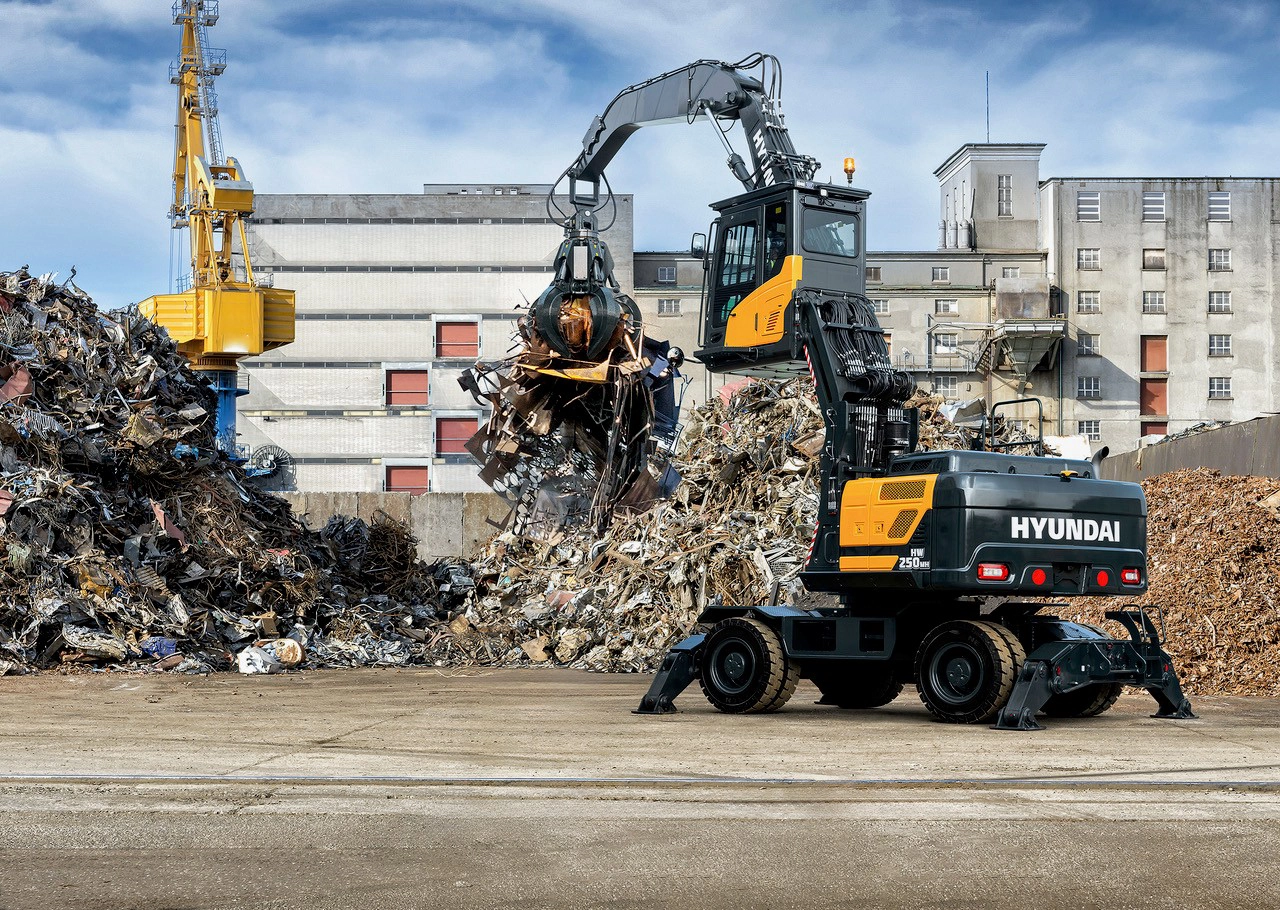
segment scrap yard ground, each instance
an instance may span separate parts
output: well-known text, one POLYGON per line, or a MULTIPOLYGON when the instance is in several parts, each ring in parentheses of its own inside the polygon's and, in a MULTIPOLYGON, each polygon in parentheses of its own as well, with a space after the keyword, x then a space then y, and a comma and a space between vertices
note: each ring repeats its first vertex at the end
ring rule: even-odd
POLYGON ((772 907, 1280 907, 1280 699, 1198 698, 1198 721, 1150 720, 1151 700, 1135 692, 1102 718, 1056 721, 1043 733, 1015 734, 931 723, 911 690, 886 710, 843 712, 813 705, 817 693, 804 684, 787 710, 771 716, 716 715, 696 690, 683 695, 680 715, 657 718, 629 714, 652 678, 561 670, 322 670, 276 677, 95 674, 5 678, 0 694, 0 907, 422 907, 595 906, 772 907))

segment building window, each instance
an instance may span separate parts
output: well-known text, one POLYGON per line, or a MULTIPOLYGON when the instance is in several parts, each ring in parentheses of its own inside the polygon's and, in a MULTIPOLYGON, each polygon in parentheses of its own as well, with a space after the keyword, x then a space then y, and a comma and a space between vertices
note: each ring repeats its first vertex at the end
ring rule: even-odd
POLYGON ((435 420, 435 451, 437 456, 452 454, 466 454, 466 444, 478 430, 479 419, 475 417, 440 417, 435 420))
POLYGON ((681 312, 681 301, 678 299, 659 299, 657 302, 657 314, 661 316, 678 316, 681 312))
POLYGON ((1231 291, 1214 291, 1209 293, 1208 313, 1232 313, 1231 296, 1231 291))
POLYGON ((934 393, 948 399, 957 397, 958 393, 958 376, 936 376, 933 382, 933 389, 934 393))
POLYGON ((936 333, 934 336, 934 353, 941 355, 955 355, 958 351, 958 333, 936 333))
POLYGON ((1077 354, 1080 356, 1095 356, 1099 355, 1099 335, 1081 332, 1078 336, 1078 341, 1077 354))
POLYGON ((1155 249, 1149 248, 1143 250, 1143 270, 1164 270, 1166 267, 1166 258, 1164 249, 1155 249))
POLYGON ((1165 291, 1144 291, 1142 299, 1142 312, 1145 314, 1163 314, 1166 312, 1165 291))
POLYGON ((998 216, 1012 216, 1012 175, 998 175, 998 190, 997 194, 998 210, 998 216))
POLYGON ((936 266, 932 268, 932 280, 935 282, 947 282, 950 280, 949 275, 949 267, 940 267, 936 266))
POLYGON ((1083 436, 1089 441, 1100 441, 1101 437, 1100 426, 1100 420, 1081 420, 1077 422, 1078 434, 1083 436))
POLYGON ((1020 267, 1002 267, 1002 278, 1020 278, 1020 267))
POLYGON ((937 299, 935 302, 935 315, 954 315, 958 314, 958 300, 954 299, 937 299))
POLYGON ((1208 202, 1209 208, 1208 221, 1231 221, 1231 192, 1220 191, 1208 193, 1208 202))
POLYGON ((384 488, 386 492, 406 492, 416 496, 429 492, 429 470, 427 466, 395 466, 387 465, 385 471, 385 479, 384 488))
POLYGON ((1231 249, 1209 249, 1209 271, 1231 271, 1231 249))
POLYGON ((1100 377, 1092 376, 1081 376, 1077 378, 1077 398, 1084 399, 1101 399, 1100 377))
POLYGON ((676 280, 676 266, 661 266, 657 268, 657 283, 667 283, 674 284, 676 280))
POLYGON ((1143 192, 1142 197, 1142 221, 1147 222, 1165 222, 1165 192, 1143 192))
POLYGON ((882 279, 881 275, 882 271, 882 267, 867 267, 865 273, 866 281, 871 282, 880 282, 882 279))
POLYGON ((889 299, 872 299, 873 312, 877 315, 889 315, 890 313, 889 299))
POLYGON ((1209 334, 1209 356, 1215 357, 1232 356, 1232 336, 1229 334, 1209 334))
POLYGON ((385 376, 385 403, 389 406, 399 407, 410 406, 425 406, 429 404, 429 373, 425 370, 387 370, 385 376))
POLYGON ((1078 296, 1077 313, 1099 313, 1101 309, 1100 304, 1100 291, 1079 291, 1078 296))
POLYGON ((1211 399, 1227 399, 1232 398, 1231 377, 1210 377, 1208 396, 1211 399))
POLYGON ((1100 250, 1097 248, 1078 248, 1077 253, 1077 268, 1081 270, 1098 270, 1101 268, 1100 261, 1100 250))
POLYGON ((1100 222, 1100 193, 1096 191, 1077 191, 1077 221, 1084 222, 1100 222))
POLYGON ((436 326, 436 348, 435 357, 440 358, 477 358, 479 354, 479 324, 475 322, 439 322, 436 326))

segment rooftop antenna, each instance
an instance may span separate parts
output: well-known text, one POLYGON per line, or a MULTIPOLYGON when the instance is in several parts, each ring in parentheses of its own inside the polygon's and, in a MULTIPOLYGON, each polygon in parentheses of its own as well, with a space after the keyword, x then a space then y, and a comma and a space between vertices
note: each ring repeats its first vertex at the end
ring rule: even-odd
POLYGON ((986 142, 990 145, 990 93, 989 70, 985 72, 986 96, 986 142))

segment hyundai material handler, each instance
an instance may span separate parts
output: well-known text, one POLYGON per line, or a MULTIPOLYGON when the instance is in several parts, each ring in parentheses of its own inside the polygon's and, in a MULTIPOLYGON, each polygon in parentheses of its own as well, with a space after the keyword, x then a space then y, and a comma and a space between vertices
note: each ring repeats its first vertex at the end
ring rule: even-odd
POLYGON ((646 125, 707 120, 713 125, 745 192, 715 204, 710 244, 695 234, 694 250, 705 262, 700 359, 710 371, 765 377, 812 376, 825 425, 819 517, 803 581, 809 590, 838 594, 840 607, 809 610, 748 604, 711 606, 698 617, 701 629, 668 653, 637 713, 670 713, 676 697, 696 679, 713 706, 729 713, 771 712, 786 704, 801 678, 811 679, 828 705, 863 710, 888 704, 911 682, 934 718, 950 723, 992 723, 1000 729, 1038 729, 1037 714, 1082 718, 1109 709, 1126 684, 1150 691, 1163 718, 1194 717, 1161 640, 1159 614, 1152 608, 1118 608, 1106 614, 1127 628, 1128 639, 1113 639, 1099 628, 1047 615, 1044 597, 1140 595, 1146 591, 1146 503, 1139 485, 1100 479, 1095 462, 988 450, 916 451, 918 412, 903 405, 914 389, 910 375, 894 368, 865 287, 867 190, 814 181, 819 162, 796 152, 779 111, 781 72, 775 57, 756 55, 736 63, 703 60, 624 89, 592 123, 577 159, 564 173, 573 207, 559 261, 570 264, 534 306, 544 325, 589 303, 598 320, 617 320, 600 288, 617 284, 604 272, 597 218, 611 200, 603 170, 631 133, 646 125), (734 120, 742 122, 752 165, 734 152, 727 137, 734 120))

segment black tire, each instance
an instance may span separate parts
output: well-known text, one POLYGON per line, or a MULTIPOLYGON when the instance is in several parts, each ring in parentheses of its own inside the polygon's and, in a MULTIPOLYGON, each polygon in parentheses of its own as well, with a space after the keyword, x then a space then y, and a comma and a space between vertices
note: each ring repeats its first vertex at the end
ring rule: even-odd
POLYGON ((705 696, 714 707, 725 713, 757 713, 777 711, 792 697, 799 679, 799 668, 785 656, 779 634, 763 622, 750 617, 734 617, 718 622, 707 636, 701 651, 699 669, 699 681, 705 696))
POLYGON ((886 705, 895 700, 904 688, 903 683, 895 677, 888 667, 847 666, 825 669, 812 675, 812 680, 822 694, 819 704, 836 706, 842 709, 870 709, 886 705))
POLYGON ((945 722, 973 724, 992 721, 1006 703, 1013 689, 1019 667, 1025 659, 1025 649, 1011 631, 993 622, 963 620, 940 625, 926 636, 917 653, 917 685, 921 699, 935 719, 945 722))
POLYGON ((1042 709, 1043 713, 1049 716, 1063 718, 1096 716, 1110 709, 1117 701, 1123 690, 1123 685, 1114 683, 1099 683, 1051 696, 1042 709))

